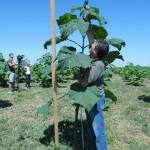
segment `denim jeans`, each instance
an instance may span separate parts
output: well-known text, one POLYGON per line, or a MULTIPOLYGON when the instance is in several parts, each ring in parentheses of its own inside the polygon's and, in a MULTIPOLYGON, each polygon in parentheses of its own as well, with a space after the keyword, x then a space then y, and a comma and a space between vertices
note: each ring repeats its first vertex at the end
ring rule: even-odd
POLYGON ((26 74, 26 85, 24 86, 29 87, 30 87, 30 74, 26 74))
POLYGON ((103 110, 105 102, 105 94, 103 94, 101 100, 100 99, 97 103, 92 109, 89 113, 86 110, 87 120, 87 126, 90 146, 90 150, 108 150, 107 145, 105 132, 104 119, 102 110, 103 110))

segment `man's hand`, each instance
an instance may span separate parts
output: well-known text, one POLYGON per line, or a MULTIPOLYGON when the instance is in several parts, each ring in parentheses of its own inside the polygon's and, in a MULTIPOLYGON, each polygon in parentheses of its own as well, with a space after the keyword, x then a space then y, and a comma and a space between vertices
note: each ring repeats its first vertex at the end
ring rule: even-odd
POLYGON ((81 76, 81 71, 79 69, 76 73, 76 76, 78 81, 81 85, 83 87, 87 87, 89 85, 88 81, 81 76))
POLYGON ((88 0, 85 0, 84 5, 85 10, 87 5, 88 8, 88 0))
POLYGON ((80 76, 80 70, 77 70, 76 72, 76 76, 80 76))

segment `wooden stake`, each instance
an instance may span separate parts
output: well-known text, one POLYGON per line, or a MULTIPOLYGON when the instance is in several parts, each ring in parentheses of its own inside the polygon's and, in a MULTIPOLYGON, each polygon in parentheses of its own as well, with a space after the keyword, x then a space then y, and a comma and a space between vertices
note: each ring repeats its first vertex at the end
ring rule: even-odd
POLYGON ((53 95, 54 111, 54 126, 55 130, 54 128, 55 134, 55 143, 57 146, 59 142, 58 131, 58 123, 57 108, 57 103, 56 88, 56 62, 55 64, 56 56, 56 47, 55 32, 55 0, 50 0, 50 13, 51 25, 52 41, 52 83, 53 95))

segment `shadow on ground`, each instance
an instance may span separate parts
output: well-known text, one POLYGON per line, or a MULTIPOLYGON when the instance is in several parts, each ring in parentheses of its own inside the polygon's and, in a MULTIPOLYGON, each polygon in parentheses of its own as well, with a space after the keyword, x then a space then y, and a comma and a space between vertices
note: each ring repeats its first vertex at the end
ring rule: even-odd
MULTIPOLYGON (((58 127, 59 125, 59 142, 61 143, 65 143, 65 145, 71 146, 73 149, 78 150, 82 150, 82 138, 81 134, 82 136, 81 127, 81 123, 79 120, 78 122, 76 136, 76 141, 75 138, 75 132, 74 128, 75 130, 74 124, 75 126, 75 122, 65 121, 60 121, 58 127), (75 144, 76 143, 78 144, 75 144)), ((55 140, 54 133, 54 125, 53 125, 51 126, 50 126, 45 130, 43 134, 44 134, 44 137, 40 138, 39 141, 43 144, 47 146, 49 146, 51 141, 55 141, 54 138, 55 140)), ((88 144, 87 144, 88 142, 86 126, 86 123, 87 122, 83 121, 84 135, 84 146, 86 150, 88 146, 88 144)))
POLYGON ((145 102, 150 103, 150 96, 142 95, 138 97, 139 100, 143 100, 145 102))
POLYGON ((10 100, 1 100, 0 98, 0 108, 12 107, 10 106, 14 105, 8 101, 10 100))

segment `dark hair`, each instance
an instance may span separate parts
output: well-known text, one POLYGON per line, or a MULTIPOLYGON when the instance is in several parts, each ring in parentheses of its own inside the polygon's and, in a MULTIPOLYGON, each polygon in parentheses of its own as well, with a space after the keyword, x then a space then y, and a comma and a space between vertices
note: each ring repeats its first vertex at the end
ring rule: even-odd
POLYGON ((98 53, 99 58, 103 59, 105 56, 109 51, 109 45, 104 39, 100 39, 96 41, 96 44, 95 49, 98 53))
POLYGON ((13 55, 13 53, 10 53, 9 56, 13 55))

